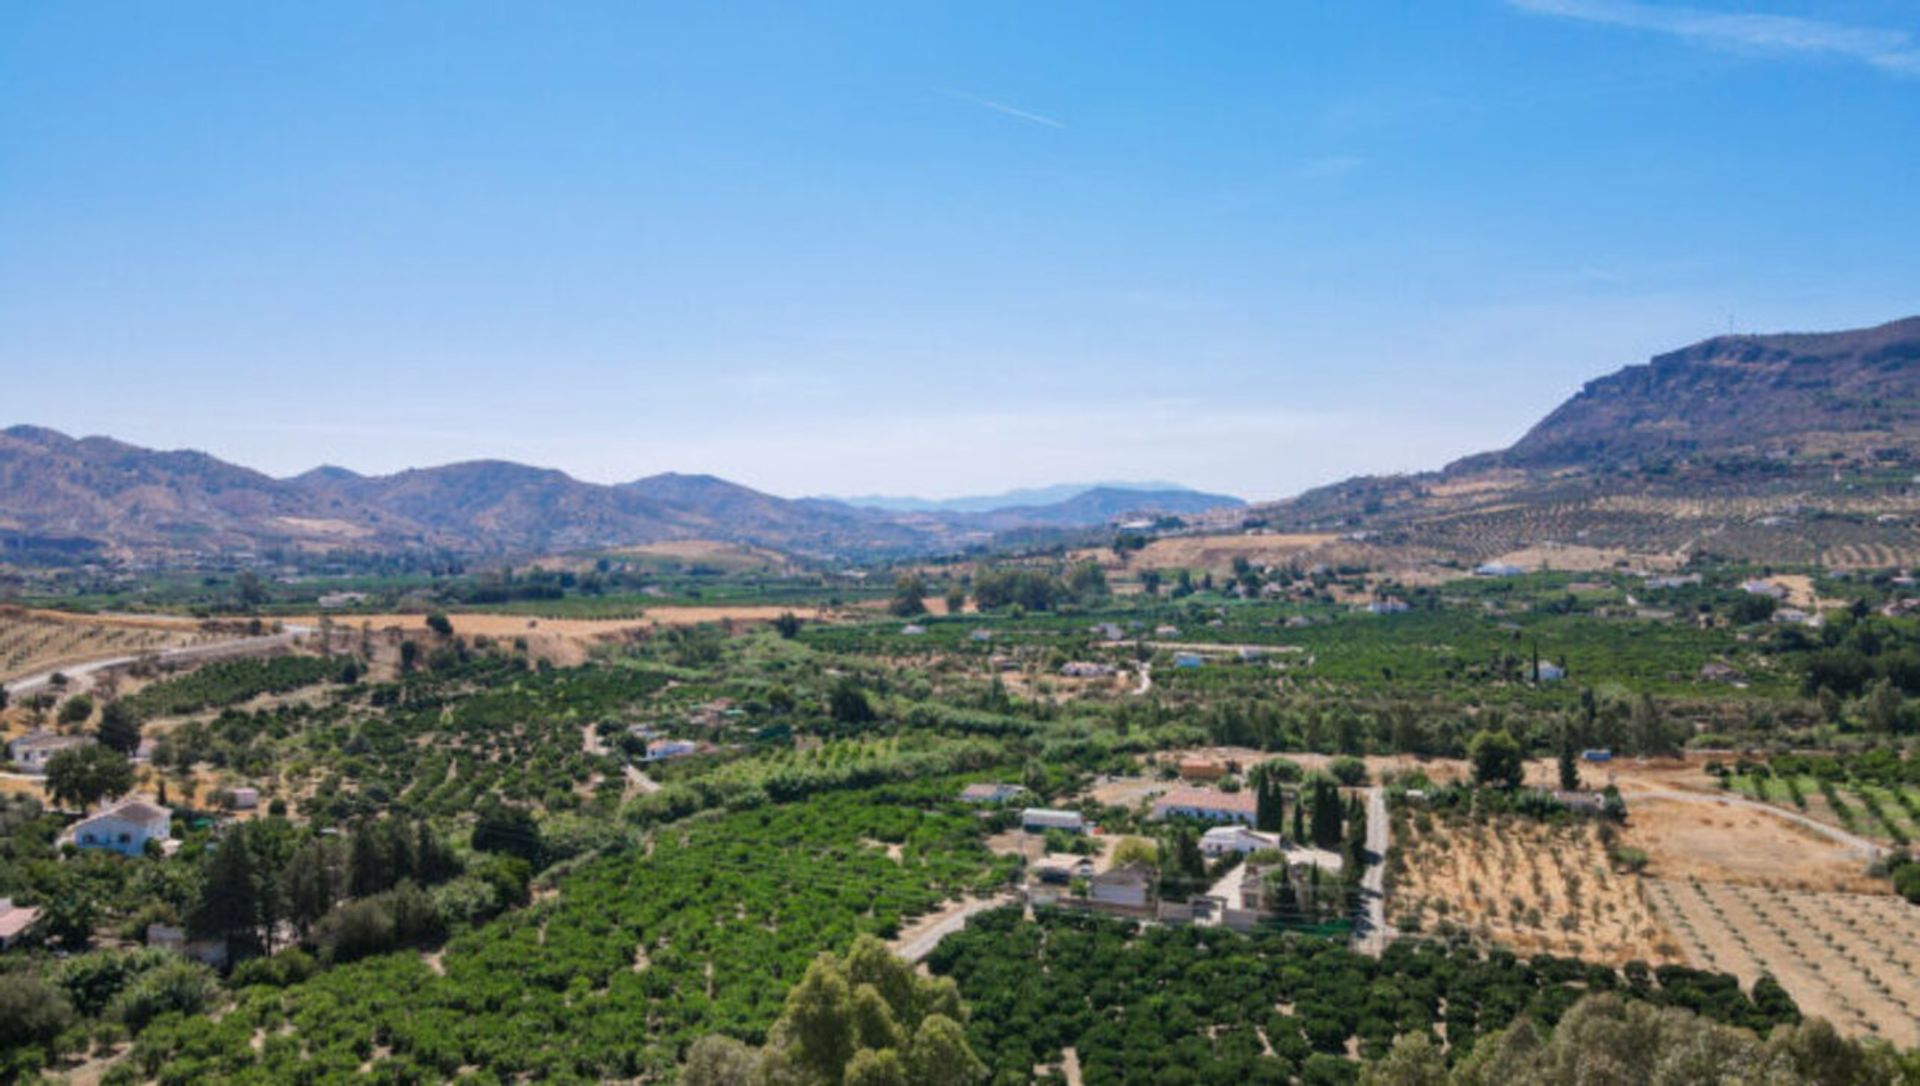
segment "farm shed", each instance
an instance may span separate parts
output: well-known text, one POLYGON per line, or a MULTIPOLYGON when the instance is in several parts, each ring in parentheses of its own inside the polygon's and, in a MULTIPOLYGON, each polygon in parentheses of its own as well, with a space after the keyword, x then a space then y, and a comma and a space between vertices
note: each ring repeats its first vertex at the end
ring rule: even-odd
POLYGON ((1087 826, 1084 819, 1078 812, 1065 810, 1038 808, 1027 808, 1022 811, 1022 828, 1028 832, 1042 832, 1055 829, 1073 833, 1087 833, 1087 826))

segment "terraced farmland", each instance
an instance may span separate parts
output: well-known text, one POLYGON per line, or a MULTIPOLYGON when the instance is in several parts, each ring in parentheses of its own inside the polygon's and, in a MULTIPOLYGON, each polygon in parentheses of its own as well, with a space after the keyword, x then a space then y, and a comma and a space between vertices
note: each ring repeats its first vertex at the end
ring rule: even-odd
POLYGON ((0 681, 8 681, 53 668, 110 657, 132 655, 200 643, 211 638, 189 624, 118 622, 80 617, 55 617, 14 612, 0 614, 0 681))
POLYGON ((1877 1036, 1906 1048, 1920 1041, 1920 910, 1893 895, 1814 893, 1694 880, 1651 880, 1649 895, 1692 967, 1736 974, 1748 988, 1763 974, 1773 975, 1806 1014, 1828 1018, 1843 1032, 1855 1036, 1877 1036))

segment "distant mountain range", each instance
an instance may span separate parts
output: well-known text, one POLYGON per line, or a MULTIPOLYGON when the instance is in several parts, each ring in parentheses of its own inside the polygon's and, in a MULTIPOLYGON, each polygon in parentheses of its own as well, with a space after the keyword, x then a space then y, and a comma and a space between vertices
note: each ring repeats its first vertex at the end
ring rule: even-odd
POLYGON ((1719 336, 1593 380, 1506 449, 1472 456, 1430 473, 1350 479, 1251 511, 1278 530, 1343 531, 1379 543, 1424 548, 1439 557, 1476 558, 1537 548, 1587 547, 1684 556, 1705 552, 1727 557, 1846 566, 1920 565, 1920 317, 1842 332, 1719 336))
POLYGON ((1106 482, 1014 489, 996 494, 937 499, 902 496, 864 496, 824 499, 858 507, 878 509, 893 512, 932 512, 983 513, 1065 503, 1092 491, 1118 491, 1147 495, 1158 501, 1186 504, 1195 512, 1217 507, 1244 504, 1240 499, 1222 495, 1208 495, 1171 482, 1111 482, 1106 482))
POLYGON ((661 474, 613 486, 581 482, 559 471, 488 459, 372 477, 329 465, 283 480, 193 451, 156 452, 103 437, 74 438, 45 428, 19 426, 0 432, 0 557, 70 556, 93 553, 164 558, 280 549, 319 552, 348 548, 373 552, 430 548, 477 554, 550 553, 685 539, 735 540, 815 556, 928 552, 1015 528, 1089 528, 1135 513, 1189 513, 1242 502, 1181 489, 1146 491, 1075 487, 1060 501, 981 511, 887 511, 824 499, 783 499, 708 475, 661 474))

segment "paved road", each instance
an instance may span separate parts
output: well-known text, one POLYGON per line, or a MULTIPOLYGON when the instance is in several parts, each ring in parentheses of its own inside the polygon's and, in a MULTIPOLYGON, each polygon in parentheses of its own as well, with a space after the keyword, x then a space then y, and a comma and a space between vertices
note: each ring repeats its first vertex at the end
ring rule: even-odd
POLYGON ((106 658, 48 670, 4 684, 9 696, 17 696, 31 692, 49 684, 54 674, 63 674, 71 681, 84 682, 97 673, 133 664, 143 659, 152 658, 162 662, 191 660, 235 655, 287 645, 311 630, 303 626, 288 626, 281 633, 174 648, 157 652, 106 658))
POLYGON ((1887 847, 1869 839, 1794 811, 1734 794, 1655 790, 1625 792, 1623 796, 1627 803, 1630 818, 1633 803, 1641 800, 1682 802, 1736 807, 1768 814, 1800 825, 1847 847, 1863 858, 1874 859, 1886 854, 1887 847))
POLYGON ((1355 930, 1356 950, 1377 957, 1383 952, 1391 936, 1386 926, 1384 890, 1385 861, 1390 842, 1390 824, 1384 789, 1373 786, 1367 790, 1367 848, 1373 859, 1362 879, 1362 893, 1366 912, 1355 930))
POLYGON ((946 936, 962 929, 967 919, 974 914, 1012 903, 1017 897, 1009 891, 984 899, 964 899, 947 907, 932 918, 922 918, 924 923, 910 929, 893 946, 894 953, 910 962, 918 963, 926 958, 946 936))

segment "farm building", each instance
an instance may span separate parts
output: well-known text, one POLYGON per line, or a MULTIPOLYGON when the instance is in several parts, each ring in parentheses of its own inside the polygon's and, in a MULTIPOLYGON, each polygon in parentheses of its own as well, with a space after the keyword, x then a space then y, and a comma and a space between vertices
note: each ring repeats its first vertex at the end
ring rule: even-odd
POLYGON ((1154 882, 1152 871, 1142 865, 1132 864, 1095 875, 1091 880, 1089 897, 1097 904, 1130 909, 1146 908, 1150 903, 1154 882))
POLYGON ((230 792, 232 808, 236 810, 251 810, 257 808, 259 804, 259 793, 257 788, 246 786, 232 788, 230 792))
POLYGON ((1205 661, 1198 653, 1184 652, 1174 655, 1174 665, 1179 668, 1187 669, 1200 668, 1205 661))
POLYGON ((667 739, 657 739, 647 743, 647 752, 643 760, 648 761, 660 761, 689 756, 697 752, 698 744, 689 740, 667 739))
POLYGON ((1748 594, 1765 596, 1778 600, 1785 600, 1788 595, 1788 589, 1783 585, 1763 580, 1748 580, 1739 587, 1748 594))
POLYGON ((1564 668, 1552 662, 1543 660, 1538 663, 1534 669, 1534 679, 1538 682, 1556 682, 1564 679, 1566 675, 1564 668))
POLYGON ((0 898, 0 950, 8 949, 21 939, 41 915, 41 910, 36 907, 16 906, 11 898, 0 898))
POLYGON ((1256 831, 1240 825, 1213 827, 1204 833, 1200 842, 1201 852, 1212 859, 1232 853, 1243 855, 1264 850, 1282 848, 1281 835, 1256 831))
POLYGON ((1219 762, 1202 758, 1191 758, 1180 761, 1178 768, 1179 775, 1185 780, 1211 782, 1220 780, 1227 775, 1227 768, 1219 762))
POLYGON ((1737 668, 1720 661, 1709 661, 1700 668, 1699 679, 1705 682, 1741 683, 1746 680, 1745 674, 1737 668))
POLYGON ((8 745, 8 755, 19 771, 34 774, 45 774, 47 762, 61 751, 94 743, 93 738, 76 735, 63 735, 42 731, 35 731, 12 741, 8 745))
POLYGON ((908 636, 919 636, 927 633, 926 627, 915 624, 909 624, 902 627, 901 634, 908 636))
POLYGON ((1582 752, 1582 759, 1588 762, 1599 763, 1611 762, 1613 756, 1611 750, 1602 748, 1603 749, 1589 749, 1582 752))
POLYGON ((143 856, 148 841, 168 841, 171 833, 171 810, 143 800, 134 799, 121 802, 91 817, 76 823, 60 836, 61 843, 71 842, 80 848, 109 850, 130 856, 143 856))
POLYGON ((1405 601, 1395 598, 1389 598, 1370 602, 1366 605, 1366 609, 1370 614, 1381 615, 1405 613, 1409 611, 1410 607, 1405 601))
POLYGON ((1079 812, 1044 808, 1027 808, 1022 811, 1022 829, 1028 832, 1042 832, 1055 829, 1073 833, 1087 833, 1089 828, 1079 812))
POLYGON ((230 956, 227 941, 223 938, 196 940, 189 939, 186 928, 159 924, 150 924, 146 931, 146 944, 151 948, 171 951, 216 968, 225 967, 230 956))
POLYGON ((1091 858, 1067 854, 1049 854, 1032 863, 1028 871, 1034 881, 1049 885, 1066 885, 1076 878, 1091 878, 1094 870, 1091 858))
POLYGON ((1153 805, 1154 818, 1183 817, 1220 822, 1239 822, 1249 826, 1254 823, 1257 807, 1256 797, 1250 792, 1226 792, 1208 789, 1176 789, 1160 797, 1153 805))
POLYGON ((1107 664, 1081 661, 1067 663, 1061 667, 1060 672, 1064 677, 1085 678, 1105 678, 1114 676, 1117 672, 1114 666, 1107 664))
POLYGON ((1004 803, 1024 793, 1026 789, 1020 785, 997 783, 974 783, 964 787, 958 797, 964 802, 986 804, 1004 803))
POLYGON ((970 639, 977 642, 986 642, 991 640, 993 631, 983 628, 972 630, 969 635, 970 639))
POLYGON ((1516 564, 1496 562, 1487 562, 1475 568, 1474 572, 1475 576, 1502 578, 1520 576, 1526 571, 1516 564))

